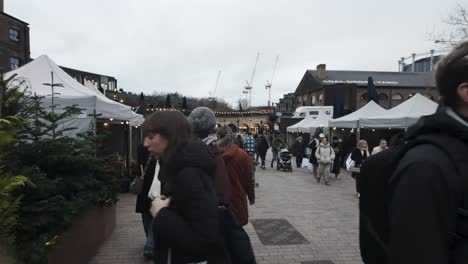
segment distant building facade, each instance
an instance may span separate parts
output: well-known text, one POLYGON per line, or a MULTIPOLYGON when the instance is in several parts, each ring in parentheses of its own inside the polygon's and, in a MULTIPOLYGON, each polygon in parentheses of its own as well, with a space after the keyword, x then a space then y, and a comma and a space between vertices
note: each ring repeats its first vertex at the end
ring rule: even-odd
POLYGON ((4 73, 17 68, 29 62, 30 60, 30 51, 29 24, 3 12, 3 0, 0 0, 0 72, 4 73))
POLYGON ((288 93, 283 96, 283 98, 279 99, 279 103, 277 105, 277 111, 286 114, 292 114, 295 110, 295 97, 294 93, 288 93))
POLYGON ((432 72, 389 72, 367 71, 327 71, 325 64, 319 64, 316 70, 307 70, 303 78, 294 93, 294 109, 300 106, 312 106, 323 105, 334 106, 334 116, 337 117, 345 115, 354 111, 362 107, 368 102, 367 91, 367 87, 368 77, 372 77, 377 91, 380 105, 385 108, 389 109, 401 103, 417 93, 420 93, 432 100, 438 101, 439 95, 435 88, 434 76, 432 72))
POLYGON ((437 51, 433 50, 428 51, 430 52, 417 54, 415 53, 408 57, 402 57, 399 61, 399 70, 403 72, 433 72, 437 64, 445 54, 447 54, 449 50, 439 50, 437 51))
POLYGON ((95 73, 87 72, 66 67, 60 66, 64 71, 76 80, 82 84, 86 86, 93 86, 104 94, 108 91, 117 91, 117 80, 115 77, 103 75, 95 73))

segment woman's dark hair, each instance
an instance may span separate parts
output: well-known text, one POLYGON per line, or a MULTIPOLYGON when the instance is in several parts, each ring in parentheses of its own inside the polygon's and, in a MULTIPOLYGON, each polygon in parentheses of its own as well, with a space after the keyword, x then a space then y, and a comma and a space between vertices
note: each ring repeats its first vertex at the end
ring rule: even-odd
POLYGON ((436 84, 444 104, 451 107, 458 107, 460 103, 460 99, 459 99, 456 91, 458 86, 463 83, 468 82, 468 41, 466 41, 455 47, 453 51, 441 59, 437 65, 435 74, 436 84))
POLYGON ((186 145, 190 142, 192 129, 190 124, 186 117, 181 113, 177 111, 166 111, 162 112, 155 112, 147 117, 142 125, 143 132, 145 137, 154 134, 159 134, 168 140, 168 145, 162 156, 163 160, 169 161, 186 145))

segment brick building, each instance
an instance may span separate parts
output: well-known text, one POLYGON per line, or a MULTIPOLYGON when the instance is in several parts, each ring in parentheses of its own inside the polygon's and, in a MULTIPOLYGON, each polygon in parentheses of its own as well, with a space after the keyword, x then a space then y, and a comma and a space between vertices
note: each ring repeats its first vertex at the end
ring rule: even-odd
POLYGON ((307 70, 303 78, 294 93, 294 109, 300 106, 328 105, 335 106, 334 112, 336 117, 350 113, 358 109, 367 103, 367 83, 368 77, 372 77, 379 97, 379 104, 383 107, 389 109, 401 103, 417 93, 420 93, 436 102, 439 97, 438 93, 435 87, 433 72, 390 72, 368 71, 327 71, 325 63, 317 66, 317 70, 307 70))
POLYGON ((30 50, 29 27, 28 23, 20 20, 8 14, 4 13, 4 1, 0 0, 0 72, 7 72, 23 65, 30 61, 30 50))

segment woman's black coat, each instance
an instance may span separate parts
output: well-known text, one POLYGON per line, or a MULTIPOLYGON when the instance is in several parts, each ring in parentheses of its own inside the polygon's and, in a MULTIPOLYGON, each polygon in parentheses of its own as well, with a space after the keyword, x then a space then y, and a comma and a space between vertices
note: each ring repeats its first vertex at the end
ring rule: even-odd
POLYGON ((218 254, 223 254, 223 242, 220 233, 216 193, 214 189, 212 176, 215 165, 214 159, 204 143, 200 140, 194 140, 174 157, 174 160, 168 162, 161 168, 167 176, 163 192, 171 198, 170 206, 160 210, 153 222, 155 245, 155 263, 167 263, 169 248, 171 253, 171 260, 173 264, 199 262, 208 260, 210 264, 220 258, 218 254))

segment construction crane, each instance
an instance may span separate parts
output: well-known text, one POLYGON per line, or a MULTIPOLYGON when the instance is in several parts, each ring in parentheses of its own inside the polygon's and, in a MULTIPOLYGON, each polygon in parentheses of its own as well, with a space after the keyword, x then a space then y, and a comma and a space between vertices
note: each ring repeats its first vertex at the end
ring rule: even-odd
POLYGON ((247 105, 249 109, 251 106, 251 99, 252 87, 256 71, 256 69, 259 59, 260 54, 258 51, 255 64, 250 80, 250 83, 247 79, 246 84, 248 84, 244 87, 245 89, 244 94, 246 90, 248 94, 248 100, 247 105))
POLYGON ((219 70, 218 73, 217 77, 213 91, 209 91, 209 99, 213 101, 216 99, 216 92, 219 82, 221 74, 221 70, 219 70))
POLYGON ((265 89, 267 89, 269 94, 268 97, 268 106, 271 106, 271 88, 275 74, 276 70, 279 60, 279 55, 277 55, 276 58, 275 64, 273 70, 272 76, 270 81, 267 80, 267 84, 265 85, 265 89))

